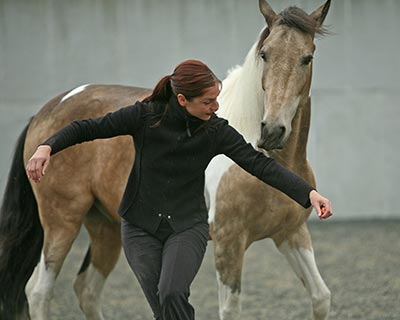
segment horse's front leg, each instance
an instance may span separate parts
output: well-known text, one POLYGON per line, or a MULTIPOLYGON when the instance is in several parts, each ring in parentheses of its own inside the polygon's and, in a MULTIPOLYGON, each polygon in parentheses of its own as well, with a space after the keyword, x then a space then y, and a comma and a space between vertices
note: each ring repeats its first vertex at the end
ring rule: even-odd
POLYGON ((217 277, 219 294, 219 315, 221 320, 235 320, 240 318, 241 306, 240 300, 241 282, 245 244, 244 240, 238 237, 234 238, 232 233, 220 232, 230 236, 224 237, 213 237, 214 245, 215 264, 217 273, 217 277))
POLYGON ((324 282, 318 270, 315 259, 310 235, 305 222, 296 233, 292 234, 283 241, 275 242, 279 250, 286 258, 296 274, 300 279, 304 285, 310 296, 312 301, 312 312, 311 319, 318 320, 324 320, 328 319, 331 302, 331 295, 330 291, 324 282))

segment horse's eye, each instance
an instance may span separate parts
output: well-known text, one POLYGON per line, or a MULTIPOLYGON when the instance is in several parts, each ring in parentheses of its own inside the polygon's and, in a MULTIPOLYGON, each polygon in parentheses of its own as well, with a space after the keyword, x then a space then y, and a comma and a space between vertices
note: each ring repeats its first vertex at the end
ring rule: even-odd
POLYGON ((307 65, 311 63, 310 62, 313 60, 313 56, 311 55, 309 55, 307 56, 302 59, 302 63, 303 65, 307 65))
POLYGON ((267 61, 267 57, 265 52, 261 51, 260 53, 260 57, 261 57, 263 61, 267 61))

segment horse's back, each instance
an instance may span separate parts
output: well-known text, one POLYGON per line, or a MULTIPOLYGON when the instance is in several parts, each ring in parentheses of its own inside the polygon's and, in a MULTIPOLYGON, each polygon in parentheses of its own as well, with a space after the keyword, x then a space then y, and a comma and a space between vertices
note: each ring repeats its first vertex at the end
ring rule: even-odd
POLYGON ((35 115, 30 125, 26 142, 25 147, 29 147, 31 140, 35 144, 41 143, 56 131, 74 120, 101 116, 105 114, 116 110, 122 107, 134 104, 136 101, 141 99, 152 92, 148 89, 115 85, 85 85, 66 92, 62 93, 54 98, 44 105, 42 109, 35 115))
MULTIPOLYGON (((73 146, 62 151, 53 156, 48 171, 40 184, 33 185, 34 190, 39 206, 42 202, 41 214, 47 214, 43 211, 54 211, 73 203, 82 204, 77 210, 83 211, 92 206, 96 200, 111 215, 117 218, 117 209, 134 159, 134 145, 131 137, 122 136, 109 139, 101 139, 73 146)), ((97 117, 135 103, 151 93, 149 89, 112 85, 86 85, 61 94, 51 100, 34 116, 28 130, 25 142, 24 157, 25 164, 35 150, 37 146, 57 131, 74 120, 97 117)))

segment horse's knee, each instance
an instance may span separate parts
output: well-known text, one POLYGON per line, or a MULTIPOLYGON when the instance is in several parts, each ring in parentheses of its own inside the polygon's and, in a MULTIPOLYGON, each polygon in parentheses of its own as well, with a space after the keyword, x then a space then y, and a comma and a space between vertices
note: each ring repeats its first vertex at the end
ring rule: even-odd
POLYGON ((320 293, 312 297, 313 315, 313 319, 316 320, 324 320, 328 319, 329 312, 331 303, 331 293, 330 291, 326 286, 323 291, 319 292, 320 293))

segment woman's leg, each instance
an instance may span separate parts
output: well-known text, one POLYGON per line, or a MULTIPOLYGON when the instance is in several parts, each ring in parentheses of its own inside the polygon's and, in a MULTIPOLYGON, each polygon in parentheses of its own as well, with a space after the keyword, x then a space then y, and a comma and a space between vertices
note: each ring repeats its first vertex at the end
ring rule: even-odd
POLYGON ((155 319, 162 319, 158 294, 158 286, 160 275, 163 244, 161 241, 145 231, 137 227, 122 219, 121 224, 122 242, 125 255, 130 266, 136 276, 153 312, 155 319))
POLYGON ((159 285, 159 293, 162 315, 164 320, 194 320, 194 309, 189 302, 190 286, 201 265, 207 245, 208 235, 208 224, 202 223, 182 232, 172 234, 165 242, 162 257, 162 266, 159 285))

